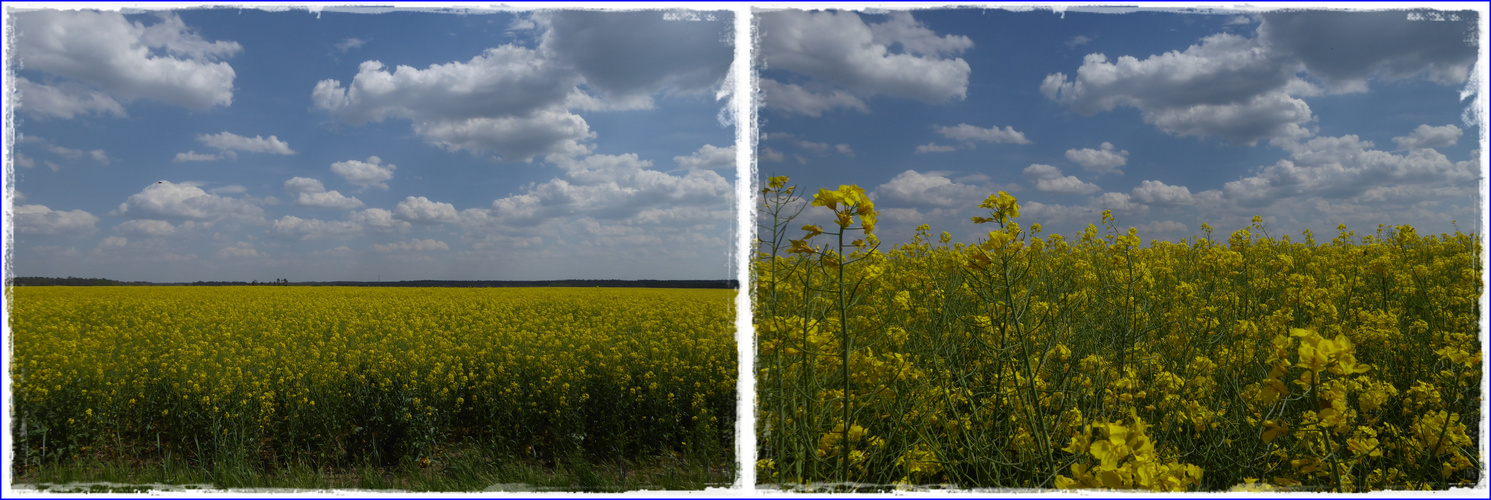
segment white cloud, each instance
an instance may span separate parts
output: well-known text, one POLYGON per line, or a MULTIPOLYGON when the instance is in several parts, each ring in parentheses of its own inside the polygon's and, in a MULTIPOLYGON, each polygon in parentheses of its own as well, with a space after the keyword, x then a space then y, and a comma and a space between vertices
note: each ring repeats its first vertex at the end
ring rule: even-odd
POLYGON ((91 90, 75 84, 65 84, 52 86, 34 83, 23 77, 16 77, 15 83, 18 94, 18 108, 36 117, 52 117, 66 119, 71 119, 78 115, 91 114, 109 114, 121 118, 125 113, 122 105, 112 98, 100 92, 91 90))
POLYGON ((14 160, 16 166, 24 168, 35 168, 36 164, 35 160, 23 154, 15 153, 14 160))
POLYGON ((114 227, 114 231, 122 235, 131 236, 157 237, 170 236, 177 233, 177 228, 167 221, 151 219, 135 219, 126 221, 114 227))
POLYGON ((530 162, 534 157, 544 155, 582 155, 590 153, 590 147, 580 143, 595 137, 585 120, 578 115, 562 110, 544 110, 525 116, 510 116, 419 122, 414 125, 414 131, 434 144, 451 151, 492 151, 506 161, 530 162))
POLYGON ((732 169, 735 165, 736 156, 734 146, 718 147, 706 144, 693 154, 686 156, 675 156, 674 160, 683 168, 691 170, 700 169, 714 170, 719 169, 732 169))
POLYGON ((1279 145, 1290 153, 1290 158, 1262 168, 1254 175, 1226 183, 1221 191, 1226 199, 1248 206, 1266 206, 1287 198, 1302 197, 1316 197, 1331 200, 1352 200, 1372 192, 1383 193, 1379 188, 1390 186, 1397 192, 1415 192, 1424 197, 1419 201, 1436 201, 1428 191, 1442 187, 1471 188, 1482 173, 1477 161, 1452 162, 1442 154, 1432 149, 1412 149, 1400 155, 1374 149, 1375 145, 1354 135, 1338 137, 1318 137, 1305 142, 1284 142, 1279 145))
POLYGON ((41 113, 64 118, 80 112, 105 111, 118 115, 124 114, 116 100, 148 99, 198 110, 231 105, 235 71, 227 63, 217 61, 241 52, 241 45, 230 41, 207 42, 173 14, 162 14, 153 26, 129 21, 118 12, 38 10, 14 15, 15 46, 13 54, 24 60, 25 70, 44 72, 73 80, 94 89, 86 91, 64 87, 36 94, 44 97, 22 106, 38 105, 41 113))
POLYGON ((1132 197, 1146 204, 1163 207, 1168 207, 1182 205, 1192 205, 1196 202, 1187 186, 1168 185, 1158 180, 1146 180, 1132 190, 1132 197))
POLYGON ((283 155, 292 155, 297 154, 287 143, 272 135, 267 139, 257 135, 251 138, 234 134, 225 131, 217 134, 207 135, 199 135, 196 139, 203 144, 225 152, 243 151, 250 152, 283 155))
POLYGON ((341 53, 345 53, 353 49, 359 48, 366 44, 368 40, 355 37, 348 37, 335 44, 336 50, 341 53))
POLYGON ((457 222, 458 218, 457 212, 452 204, 440 202, 434 202, 423 196, 419 197, 409 196, 398 204, 394 212, 395 217, 415 223, 430 224, 457 222))
POLYGON ((1473 28, 1472 17, 1445 22, 1423 22, 1405 18, 1404 11, 1359 12, 1282 10, 1263 14, 1254 38, 1225 33, 1208 36, 1183 51, 1172 51, 1142 59, 1126 55, 1113 60, 1102 54, 1088 54, 1073 78, 1061 72, 1048 75, 1039 88, 1045 96, 1087 115, 1124 106, 1137 108, 1145 121, 1174 136, 1217 136, 1236 144, 1254 145, 1260 140, 1303 140, 1314 133, 1306 126, 1316 118, 1301 97, 1317 96, 1327 91, 1304 79, 1302 74, 1321 80, 1330 92, 1365 92, 1372 78, 1393 80, 1419 76, 1444 85, 1464 84, 1477 53, 1465 37, 1473 28))
POLYGON ((221 247, 217 255, 221 258, 227 259, 244 258, 257 258, 263 256, 254 247, 252 243, 240 241, 230 246, 221 247))
POLYGON ((276 235, 286 239, 313 240, 329 237, 347 237, 362 233, 363 227, 359 223, 352 221, 328 221, 316 219, 303 219, 293 216, 284 216, 272 223, 271 232, 276 235))
POLYGON ((377 208, 371 208, 351 213, 348 221, 356 224, 369 231, 387 233, 408 232, 412 227, 410 222, 396 219, 393 212, 385 209, 377 208))
POLYGON ((855 153, 850 145, 841 143, 834 146, 835 150, 839 153, 852 158, 855 156, 855 153))
POLYGON ((1089 206, 1101 210, 1126 211, 1138 211, 1147 208, 1143 205, 1132 200, 1131 196, 1124 193, 1110 192, 1106 192, 1090 200, 1089 206))
POLYGON ((916 147, 915 152, 919 154, 932 153, 939 153, 956 151, 958 149, 956 146, 946 145, 942 145, 934 143, 929 143, 924 145, 920 145, 916 147))
POLYGON ((198 153, 193 150, 187 152, 177 153, 172 161, 175 162, 189 162, 212 161, 216 161, 220 157, 212 154, 198 153))
POLYGON ((1116 172, 1121 173, 1120 167, 1126 165, 1128 153, 1126 150, 1116 150, 1110 142, 1103 142, 1097 150, 1088 148, 1066 150, 1065 155, 1067 159, 1078 164, 1087 170, 1102 173, 1116 172))
POLYGON ((1050 165, 1040 164, 1032 164, 1023 170, 1023 175, 1028 179, 1036 181, 1035 190, 1042 192, 1069 194, 1090 194, 1102 190, 1097 185, 1082 181, 1074 176, 1063 176, 1059 168, 1050 165))
POLYGON ((493 151, 507 161, 530 161, 533 157, 548 154, 582 154, 589 151, 579 143, 593 137, 584 119, 565 110, 565 105, 581 79, 570 66, 553 62, 538 51, 513 45, 505 45, 485 51, 469 61, 434 65, 422 70, 402 65, 389 72, 380 61, 365 61, 350 84, 344 87, 338 80, 323 80, 316 85, 312 97, 315 105, 347 123, 358 125, 394 117, 412 120, 414 132, 429 142, 450 150, 493 151))
POLYGON ((337 209, 350 209, 360 207, 364 204, 355 197, 348 197, 336 191, 327 191, 322 183, 316 179, 301 177, 294 177, 284 182, 285 190, 296 195, 296 205, 337 209))
POLYGON ((371 244, 370 249, 376 252, 383 253, 403 253, 418 252, 441 251, 450 251, 449 247, 445 242, 431 239, 415 239, 413 240, 403 241, 387 244, 371 244))
POLYGON ((763 100, 763 105, 770 108, 813 117, 820 117, 824 112, 840 108, 853 109, 862 112, 869 112, 868 106, 862 99, 842 90, 828 89, 815 92, 796 84, 788 84, 769 79, 760 79, 758 83, 763 100))
POLYGON ((648 212, 663 209, 691 210, 692 216, 707 217, 714 223, 723 223, 729 215, 733 202, 733 190, 727 180, 713 170, 689 170, 683 175, 672 175, 652 169, 649 161, 641 160, 634 154, 621 155, 593 155, 579 159, 552 157, 547 159, 566 171, 565 177, 538 184, 523 193, 495 200, 489 212, 478 212, 482 217, 465 217, 469 220, 487 219, 507 226, 530 227, 550 220, 588 218, 639 224, 648 212))
POLYGON ((769 147, 762 147, 761 152, 762 157, 768 161, 777 162, 781 162, 785 160, 785 156, 782 152, 769 147))
POLYGON ((1083 35, 1076 35, 1064 42, 1064 45, 1069 49, 1074 49, 1080 46, 1085 45, 1093 41, 1096 37, 1090 37, 1083 35))
POLYGON ((263 210, 252 203, 241 199, 223 197, 208 193, 191 183, 173 183, 169 181, 159 181, 132 195, 118 207, 118 214, 139 218, 148 218, 206 220, 233 219, 254 222, 263 220, 263 210))
POLYGON ((950 139, 968 142, 1010 143, 1017 144, 1031 144, 1024 134, 1008 126, 1001 129, 997 126, 986 128, 978 127, 963 123, 956 126, 949 127, 943 126, 934 126, 935 131, 940 134, 950 139))
POLYGON ((1459 138, 1463 133, 1461 129, 1453 124, 1435 127, 1424 124, 1416 128, 1409 136, 1392 138, 1401 150, 1411 150, 1449 146, 1456 144, 1459 138))
POLYGON ((914 170, 907 170, 874 189, 873 193, 877 202, 884 200, 893 205, 916 207, 931 207, 958 208, 975 206, 991 192, 988 188, 978 186, 956 183, 945 176, 937 173, 920 173, 914 170))
POLYGON ((85 235, 93 232, 98 221, 97 217, 83 210, 55 211, 43 205, 20 205, 14 207, 13 212, 15 227, 18 233, 25 234, 76 236, 85 235))
POLYGON ((782 10, 760 13, 760 57, 767 69, 791 71, 814 78, 807 87, 765 79, 761 80, 768 107, 811 116, 836 107, 867 109, 859 98, 882 95, 914 99, 933 104, 962 99, 966 96, 970 67, 963 59, 946 57, 973 47, 972 40, 960 35, 937 36, 906 12, 893 13, 886 22, 867 25, 857 13, 846 11, 819 11, 782 10))
POLYGON ((393 178, 393 171, 398 168, 393 164, 383 164, 381 158, 371 155, 366 161, 351 160, 333 163, 330 167, 331 171, 342 177, 349 183, 360 188, 377 187, 386 190, 390 187, 385 182, 393 178))
POLYGON ((100 241, 98 248, 123 248, 127 246, 129 241, 128 238, 119 236, 110 236, 100 241))

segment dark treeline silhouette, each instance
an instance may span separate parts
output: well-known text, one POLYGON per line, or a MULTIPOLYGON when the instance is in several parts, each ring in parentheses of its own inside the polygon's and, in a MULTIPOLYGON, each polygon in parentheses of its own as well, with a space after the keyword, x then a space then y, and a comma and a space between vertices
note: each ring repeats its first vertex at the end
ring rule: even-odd
POLYGON ((18 277, 13 279, 12 284, 18 286, 349 286, 372 287, 581 287, 735 289, 739 288, 738 280, 537 280, 527 281, 505 280, 420 280, 391 282, 343 281, 319 282, 292 282, 283 278, 267 281, 200 281, 184 283, 124 282, 99 278, 78 278, 18 277))

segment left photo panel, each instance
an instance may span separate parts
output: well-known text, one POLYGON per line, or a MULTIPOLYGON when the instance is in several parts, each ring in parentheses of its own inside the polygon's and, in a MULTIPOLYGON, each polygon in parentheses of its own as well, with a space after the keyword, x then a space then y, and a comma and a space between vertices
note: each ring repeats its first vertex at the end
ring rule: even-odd
POLYGON ((540 491, 599 492, 730 487, 739 472, 736 455, 736 136, 727 80, 735 57, 733 12, 642 10, 422 11, 390 9, 261 10, 232 8, 132 11, 42 9, 7 5, 5 9, 5 206, 10 488, 30 492, 230 490, 540 491))

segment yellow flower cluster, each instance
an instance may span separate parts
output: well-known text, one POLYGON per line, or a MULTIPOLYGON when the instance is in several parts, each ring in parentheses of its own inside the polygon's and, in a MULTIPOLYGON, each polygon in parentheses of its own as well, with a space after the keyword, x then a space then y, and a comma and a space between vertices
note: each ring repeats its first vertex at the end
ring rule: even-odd
MULTIPOLYGON (((1483 349, 1478 338, 1483 266, 1479 234, 1420 235, 1412 226, 1383 227, 1362 236, 1341 225, 1331 241, 1318 241, 1310 230, 1297 237, 1270 234, 1260 217, 1223 240, 1204 224, 1200 235, 1172 242, 1143 240, 1109 213, 1077 235, 1041 235, 1040 223, 1021 228, 1019 202, 1007 192, 990 195, 975 222, 999 226, 977 242, 955 243, 923 224, 906 244, 885 251, 862 247, 840 262, 786 250, 799 233, 791 222, 805 204, 785 178, 775 176, 761 194, 759 251, 751 269, 757 342, 758 451, 764 483, 954 484, 966 487, 1087 488, 1214 491, 1299 489, 1338 491, 1445 488, 1476 483, 1485 463, 1475 447, 1483 409, 1483 349)), ((855 193, 855 186, 845 186, 825 193, 855 193)))
POLYGON ((353 464, 427 457, 434 447, 462 441, 497 446, 511 452, 549 457, 581 451, 616 458, 710 445, 727 449, 733 434, 736 364, 733 336, 733 290, 248 287, 226 288, 170 287, 66 288, 15 288, 11 324, 15 349, 12 365, 18 461, 66 458, 85 445, 134 456, 163 454, 207 461, 229 454, 301 456, 353 464))

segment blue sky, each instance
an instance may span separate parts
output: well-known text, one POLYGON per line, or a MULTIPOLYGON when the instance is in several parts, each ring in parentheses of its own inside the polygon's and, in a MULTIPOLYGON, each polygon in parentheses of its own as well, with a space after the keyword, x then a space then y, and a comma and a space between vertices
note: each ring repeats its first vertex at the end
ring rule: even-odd
MULTIPOLYGON (((758 174, 788 175, 808 192, 856 183, 872 194, 881 213, 880 237, 890 243, 906 241, 920 222, 972 242, 989 229, 970 223, 984 197, 1001 189, 1021 199, 1023 225, 1040 222, 1045 232, 1071 237, 1112 209, 1121 230, 1138 226, 1142 238, 1174 240, 1200 233, 1208 222, 1222 239, 1259 214, 1275 236, 1311 229, 1319 240, 1330 240, 1340 222, 1365 235, 1380 225, 1413 224, 1422 233, 1477 229, 1481 223, 1484 126, 1465 118, 1467 110, 1485 107, 1468 83, 1478 60, 1475 12, 1157 12, 946 9, 875 13, 840 11, 765 11, 757 18, 762 106, 759 123, 758 174)), ((815 209, 812 220, 827 220, 824 209, 815 209)))
POLYGON ((155 12, 11 12, 6 27, 17 35, 5 58, 14 79, 13 192, 12 275, 100 277, 156 281, 236 280, 585 279, 728 279, 735 232, 733 126, 722 122, 720 91, 734 57, 731 12, 488 12, 480 13, 201 9, 155 12))

